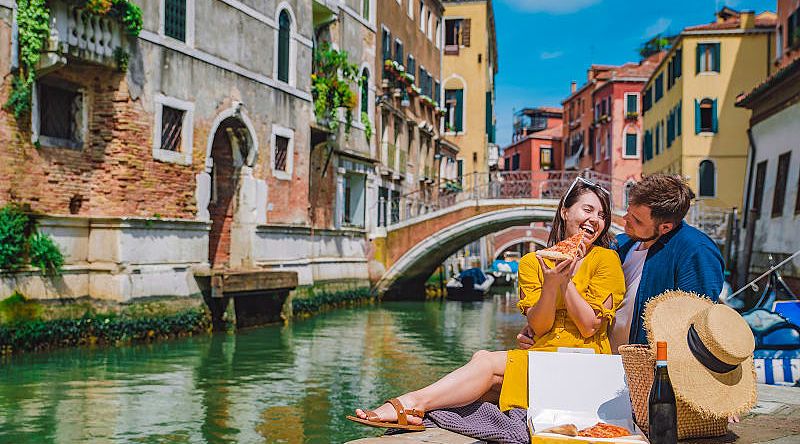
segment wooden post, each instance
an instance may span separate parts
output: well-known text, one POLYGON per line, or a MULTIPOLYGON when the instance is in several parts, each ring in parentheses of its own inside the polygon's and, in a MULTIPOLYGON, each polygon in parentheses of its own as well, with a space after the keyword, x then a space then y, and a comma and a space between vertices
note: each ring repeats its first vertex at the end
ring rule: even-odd
POLYGON ((749 273, 751 261, 755 228, 759 211, 758 209, 750 208, 748 216, 748 223, 741 260, 738 264, 737 276, 738 274, 737 290, 748 283, 749 273))

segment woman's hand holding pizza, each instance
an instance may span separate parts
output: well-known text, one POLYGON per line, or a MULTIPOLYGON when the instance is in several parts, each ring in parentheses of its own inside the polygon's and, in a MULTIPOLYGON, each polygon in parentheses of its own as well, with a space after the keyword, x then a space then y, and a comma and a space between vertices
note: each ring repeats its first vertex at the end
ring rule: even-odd
POLYGON ((575 259, 564 260, 556 264, 554 268, 549 268, 541 258, 537 257, 543 272, 543 286, 565 287, 574 274, 576 265, 578 261, 575 259))

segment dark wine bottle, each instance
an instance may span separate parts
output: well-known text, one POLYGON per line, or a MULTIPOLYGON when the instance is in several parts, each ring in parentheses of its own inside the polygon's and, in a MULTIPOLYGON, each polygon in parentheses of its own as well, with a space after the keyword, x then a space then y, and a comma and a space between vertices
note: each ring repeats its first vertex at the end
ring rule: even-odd
POLYGON ((656 365, 654 379, 649 398, 649 439, 651 444, 677 444, 677 417, 676 400, 667 369, 667 342, 657 342, 656 365))

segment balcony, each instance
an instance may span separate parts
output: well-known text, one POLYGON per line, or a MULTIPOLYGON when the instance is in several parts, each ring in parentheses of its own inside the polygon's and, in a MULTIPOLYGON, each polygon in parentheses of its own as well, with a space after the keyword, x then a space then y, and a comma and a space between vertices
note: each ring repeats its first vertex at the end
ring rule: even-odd
POLYGON ((52 70, 67 63, 67 56, 83 61, 102 65, 112 68, 118 68, 117 58, 120 51, 128 51, 128 42, 123 27, 117 20, 104 16, 93 14, 78 6, 62 1, 52 2, 51 11, 50 37, 46 45, 46 52, 40 60, 36 70, 40 73, 52 70))

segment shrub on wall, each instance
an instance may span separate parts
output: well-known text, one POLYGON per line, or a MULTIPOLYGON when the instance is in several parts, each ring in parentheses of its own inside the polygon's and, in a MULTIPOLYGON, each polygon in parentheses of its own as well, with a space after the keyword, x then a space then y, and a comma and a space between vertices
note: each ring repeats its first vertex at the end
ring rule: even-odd
POLYGON ((0 208, 0 269, 14 271, 25 265, 27 259, 32 266, 39 268, 43 273, 52 275, 60 274, 64 261, 63 254, 53 240, 48 234, 36 232, 34 220, 18 206, 11 204, 0 208))

